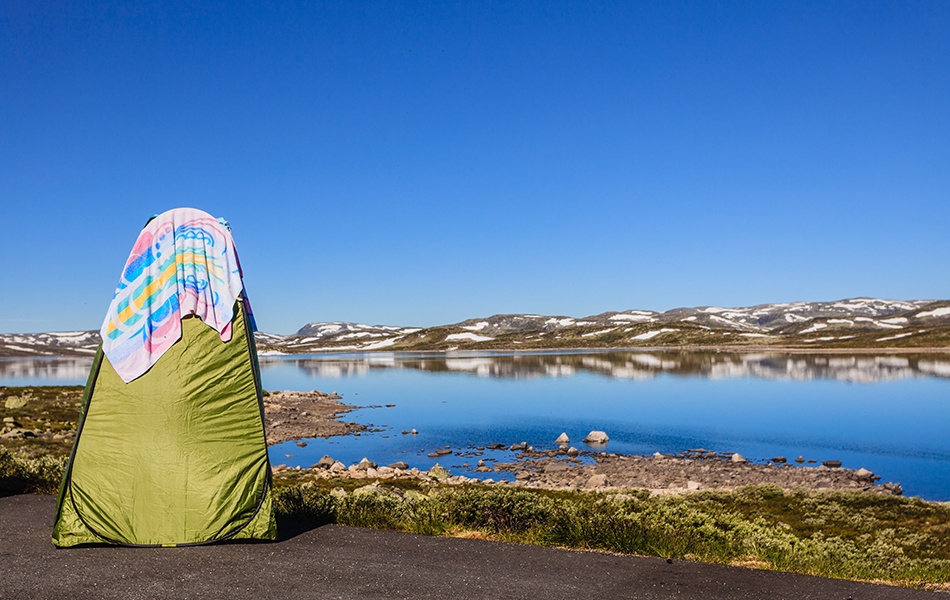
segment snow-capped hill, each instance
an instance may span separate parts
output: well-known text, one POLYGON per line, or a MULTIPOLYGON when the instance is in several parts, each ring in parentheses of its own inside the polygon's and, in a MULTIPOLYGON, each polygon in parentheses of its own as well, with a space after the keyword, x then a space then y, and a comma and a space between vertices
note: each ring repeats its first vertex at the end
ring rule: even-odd
POLYGON ((91 356, 96 352, 100 339, 99 332, 95 330, 83 331, 57 332, 26 334, 0 334, 0 356, 91 356))
MULTIPOLYGON (((499 314, 448 325, 420 328, 340 322, 309 322, 295 334, 284 336, 260 332, 254 334, 261 355, 331 351, 412 350, 556 349, 561 348, 665 348, 738 347, 870 349, 897 348, 950 349, 950 300, 930 301, 901 301, 867 298, 854 298, 829 302, 797 302, 734 308, 710 306, 678 308, 663 312, 636 309, 604 313, 582 318, 528 314, 499 314)), ((0 357, 55 356, 92 356, 100 339, 96 330, 37 334, 0 334, 0 357)))
POLYGON ((336 339, 354 339, 370 337, 382 337, 403 334, 418 330, 418 328, 411 328, 394 326, 370 325, 347 322, 314 322, 306 325, 297 332, 293 337, 308 338, 319 340, 331 338, 336 339))
POLYGON ((572 326, 577 322, 572 317, 554 316, 545 316, 529 314, 498 314, 489 317, 472 319, 461 322, 452 326, 476 333, 482 337, 495 337, 506 334, 542 331, 552 331, 560 328, 572 326))

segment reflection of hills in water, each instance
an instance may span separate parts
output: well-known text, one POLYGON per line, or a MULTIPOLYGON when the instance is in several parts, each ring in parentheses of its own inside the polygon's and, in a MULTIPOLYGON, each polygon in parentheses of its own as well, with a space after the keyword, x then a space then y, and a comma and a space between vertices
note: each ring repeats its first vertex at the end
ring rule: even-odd
POLYGON ((23 378, 61 380, 84 381, 88 375, 92 363, 92 359, 29 359, 6 359, 0 360, 0 377, 11 379, 19 379, 23 378))
POLYGON ((730 378, 751 377, 769 379, 809 380, 822 379, 856 382, 871 382, 918 377, 950 378, 950 356, 918 355, 869 355, 756 353, 752 354, 688 352, 591 352, 587 353, 559 353, 517 354, 497 353, 422 355, 392 353, 363 355, 348 357, 335 356, 322 358, 262 360, 262 369, 271 364, 294 364, 312 376, 330 378, 363 374, 375 369, 412 369, 433 372, 452 372, 469 373, 484 377, 517 378, 571 376, 579 372, 590 372, 623 379, 647 379, 663 374, 712 378, 730 378))

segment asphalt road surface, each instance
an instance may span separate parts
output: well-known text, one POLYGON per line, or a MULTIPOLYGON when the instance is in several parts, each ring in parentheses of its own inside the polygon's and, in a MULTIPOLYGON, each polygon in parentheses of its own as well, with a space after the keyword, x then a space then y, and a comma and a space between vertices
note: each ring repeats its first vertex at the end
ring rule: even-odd
POLYGON ((49 542, 56 498, 48 496, 0 496, 0 599, 103 598, 130 599, 147 598, 264 599, 329 598, 449 598, 453 600, 533 598, 547 599, 676 598, 711 600, 769 599, 820 600, 922 599, 947 600, 950 594, 682 561, 612 555, 463 539, 442 538, 330 525, 316 527, 294 522, 280 522, 281 540, 275 543, 239 543, 167 549, 104 547, 57 549, 49 542))

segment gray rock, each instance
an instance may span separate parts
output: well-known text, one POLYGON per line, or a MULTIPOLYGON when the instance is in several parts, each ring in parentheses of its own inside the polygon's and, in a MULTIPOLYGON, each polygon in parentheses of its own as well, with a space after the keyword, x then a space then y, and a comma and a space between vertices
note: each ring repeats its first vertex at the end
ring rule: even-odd
POLYGON ((527 447, 527 443, 523 441, 524 442, 513 444, 509 447, 509 450, 512 451, 525 450, 527 447))
POLYGON ((732 463, 744 464, 748 462, 741 454, 737 453, 733 453, 730 459, 732 463))
POLYGON ((543 469, 544 473, 550 473, 566 471, 570 466, 564 462, 560 461, 553 461, 548 463, 547 463, 543 469))
POLYGON ((318 462, 314 464, 311 468, 329 469, 336 461, 329 456, 325 454, 318 462))
POLYGON ((804 457, 802 456, 798 456, 795 460, 795 462, 799 464, 803 464, 805 461, 804 457))
POLYGON ((687 484, 687 489, 690 491, 696 491, 700 490, 702 486, 699 482, 693 481, 688 481, 687 484))
POLYGON ((368 458, 364 457, 356 466, 358 470, 364 471, 370 468, 375 469, 378 465, 374 462, 369 460, 368 458))
POLYGON ((782 456, 778 456, 771 458, 771 462, 775 463, 776 464, 784 464, 788 463, 786 457, 782 456))
POLYGON ((585 487, 589 488, 606 487, 609 483, 606 474, 593 474, 588 480, 585 485, 585 487))
POLYGON ((418 433, 418 432, 414 427, 410 432, 411 435, 417 435, 418 433))
POLYGON ((591 431, 582 441, 589 444, 604 444, 609 441, 609 437, 605 432, 601 431, 591 431))
POLYGON ((842 466, 842 462, 839 460, 825 460, 827 461, 822 461, 822 465, 829 468, 839 468, 842 466))
POLYGON ((859 468, 854 474, 857 479, 862 480, 873 481, 874 477, 874 473, 869 470, 865 468, 859 468))
POLYGON ((579 453, 578 449, 574 447, 570 447, 567 451, 567 455, 573 457, 578 456, 579 453))
POLYGON ((343 463, 339 461, 334 461, 329 469, 331 472, 338 473, 346 471, 347 467, 343 463))
POLYGON ((398 461, 389 465, 388 466, 388 467, 394 469, 406 470, 410 467, 409 466, 406 462, 402 461, 398 461))
POLYGON ((564 432, 554 441, 558 444, 568 444, 570 443, 570 439, 566 432, 564 432))

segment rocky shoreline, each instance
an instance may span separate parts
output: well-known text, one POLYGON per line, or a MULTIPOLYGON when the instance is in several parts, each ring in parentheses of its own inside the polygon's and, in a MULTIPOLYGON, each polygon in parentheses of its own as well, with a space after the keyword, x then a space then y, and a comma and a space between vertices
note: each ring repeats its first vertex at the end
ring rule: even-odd
MULTIPOLYGON (((785 489, 866 491, 879 494, 902 495, 902 487, 897 483, 875 484, 881 478, 867 470, 842 468, 838 461, 829 461, 817 466, 792 465, 783 457, 774 457, 765 464, 753 464, 737 454, 694 449, 675 456, 657 453, 652 456, 639 456, 593 451, 581 451, 562 443, 554 450, 536 450, 525 442, 510 445, 496 444, 485 447, 462 449, 439 448, 430 457, 457 458, 478 476, 453 475, 439 464, 427 470, 414 469, 404 462, 381 466, 367 458, 348 466, 327 456, 308 468, 292 468, 279 464, 272 468, 277 476, 304 480, 342 478, 371 480, 410 479, 458 484, 476 482, 516 487, 562 490, 587 489, 601 490, 646 489, 657 495, 709 490, 728 490, 749 485, 773 484, 785 489), (502 450, 517 452, 511 462, 500 462, 484 455, 486 450, 502 450)), ((339 421, 340 417, 357 407, 343 403, 336 393, 282 391, 270 393, 264 400, 269 444, 311 437, 327 437, 365 431, 366 427, 356 423, 339 421)))
POLYGON ((304 438, 326 437, 358 433, 367 429, 364 425, 353 422, 344 422, 339 419, 357 407, 343 403, 342 397, 335 392, 328 394, 315 390, 307 392, 285 391, 269 392, 263 398, 267 444, 271 445, 304 438))

